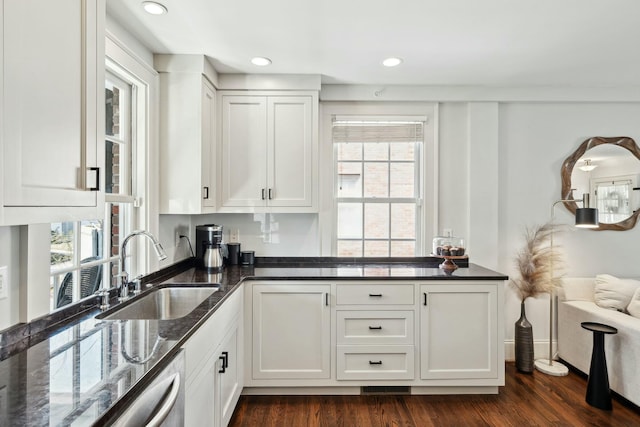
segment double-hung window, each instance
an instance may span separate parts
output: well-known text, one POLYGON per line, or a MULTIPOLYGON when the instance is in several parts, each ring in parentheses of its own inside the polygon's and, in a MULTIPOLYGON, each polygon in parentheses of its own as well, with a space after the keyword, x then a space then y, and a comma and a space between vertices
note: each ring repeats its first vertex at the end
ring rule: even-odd
POLYGON ((115 276, 119 273, 119 247, 121 239, 132 230, 135 219, 134 214, 134 151, 135 138, 134 125, 138 113, 136 99, 136 84, 107 70, 105 82, 105 208, 103 218, 73 222, 60 222, 51 224, 51 248, 50 309, 55 309, 89 296, 101 287, 111 287, 115 276))
POLYGON ((334 167, 336 235, 334 252, 339 257, 399 257, 420 255, 422 242, 420 238, 422 221, 421 154, 423 148, 424 120, 395 120, 382 117, 364 118, 337 118, 333 121, 332 132, 335 163, 334 167))
POLYGON ((633 213, 632 206, 632 191, 635 186, 635 176, 619 176, 617 177, 600 177, 592 179, 591 187, 594 188, 594 193, 596 197, 596 209, 597 207, 600 222, 607 223, 614 223, 625 220, 633 213))

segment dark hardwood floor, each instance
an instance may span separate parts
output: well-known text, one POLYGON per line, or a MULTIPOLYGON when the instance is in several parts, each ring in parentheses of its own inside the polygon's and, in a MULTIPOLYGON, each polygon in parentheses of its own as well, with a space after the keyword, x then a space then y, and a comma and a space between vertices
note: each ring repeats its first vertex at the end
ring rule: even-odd
POLYGON ((574 372, 565 377, 555 377, 536 372, 532 374, 522 374, 517 372, 513 363, 506 363, 506 383, 498 395, 406 396, 242 396, 230 423, 231 427, 255 426, 292 427, 320 426, 327 427, 360 427, 491 426, 640 426, 640 409, 613 397, 613 411, 602 411, 585 403, 586 378, 574 372))

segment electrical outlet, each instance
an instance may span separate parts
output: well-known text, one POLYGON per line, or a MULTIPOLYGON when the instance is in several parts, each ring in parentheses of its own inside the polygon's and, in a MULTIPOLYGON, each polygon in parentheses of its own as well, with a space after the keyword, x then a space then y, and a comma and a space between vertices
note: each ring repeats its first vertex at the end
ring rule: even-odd
POLYGON ((231 229, 230 234, 229 241, 232 242, 239 242, 239 229, 231 229))
POLYGON ((8 280, 8 267, 6 266, 2 266, 4 267, 0 267, 0 299, 4 299, 8 297, 7 289, 9 285, 8 280))

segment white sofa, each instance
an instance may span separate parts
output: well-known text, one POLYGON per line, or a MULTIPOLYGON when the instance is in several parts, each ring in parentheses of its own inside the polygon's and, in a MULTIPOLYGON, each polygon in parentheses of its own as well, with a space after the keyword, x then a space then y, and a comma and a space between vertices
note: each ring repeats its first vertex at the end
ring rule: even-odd
POLYGON ((582 328, 580 324, 586 321, 602 323, 617 328, 618 334, 605 336, 605 350, 610 387, 614 391, 635 404, 640 406, 640 319, 616 310, 604 308, 596 305, 594 297, 595 283, 595 278, 565 278, 558 294, 558 353, 559 357, 588 375, 590 365, 593 341, 592 332, 582 328))

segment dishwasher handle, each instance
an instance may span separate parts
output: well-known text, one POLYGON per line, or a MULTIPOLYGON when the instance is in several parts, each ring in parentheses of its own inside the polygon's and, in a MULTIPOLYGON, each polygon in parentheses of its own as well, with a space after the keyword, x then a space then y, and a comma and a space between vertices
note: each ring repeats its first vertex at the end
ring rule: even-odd
POLYGON ((161 425, 167 417, 173 408, 178 398, 181 382, 181 378, 180 373, 176 372, 172 377, 173 379, 171 382, 171 387, 160 407, 157 411, 155 415, 148 422, 145 427, 157 427, 161 425))

